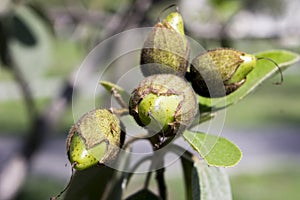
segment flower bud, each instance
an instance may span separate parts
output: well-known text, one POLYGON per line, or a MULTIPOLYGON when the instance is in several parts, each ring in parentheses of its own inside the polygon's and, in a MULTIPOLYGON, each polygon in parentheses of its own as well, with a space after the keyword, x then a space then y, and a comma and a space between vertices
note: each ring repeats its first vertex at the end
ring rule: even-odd
POLYGON ((144 76, 149 76, 155 74, 159 74, 170 73, 175 74, 179 76, 184 76, 188 65, 189 51, 189 44, 186 38, 185 39, 183 20, 181 15, 177 12, 173 12, 168 15, 164 21, 156 24, 153 29, 149 34, 144 44, 141 54, 141 70, 144 76))
POLYGON ((67 143, 67 147, 68 157, 72 165, 74 165, 74 168, 78 170, 82 170, 90 167, 97 164, 105 164, 110 162, 114 160, 120 149, 123 144, 125 135, 122 131, 119 119, 113 114, 109 110, 103 109, 95 109, 83 115, 75 125, 71 129, 68 136, 67 143))
POLYGON ((243 52, 232 49, 224 49, 217 49, 209 51, 205 53, 201 54, 193 60, 188 80, 189 79, 191 82, 194 89, 199 95, 207 97, 221 97, 229 94, 233 92, 239 88, 245 81, 247 75, 255 68, 257 58, 253 55, 247 54, 243 52))
POLYGON ((170 74, 163 74, 159 75, 155 75, 145 78, 133 92, 129 104, 129 112, 140 126, 145 127, 153 133, 160 133, 164 136, 171 136, 182 131, 191 124, 198 110, 197 101, 193 90, 189 84, 183 78, 170 74))

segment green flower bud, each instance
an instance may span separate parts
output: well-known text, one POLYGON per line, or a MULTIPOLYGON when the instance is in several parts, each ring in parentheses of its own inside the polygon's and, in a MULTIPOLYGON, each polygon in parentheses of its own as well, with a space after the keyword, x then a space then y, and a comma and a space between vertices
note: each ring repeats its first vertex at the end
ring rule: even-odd
POLYGON ((184 33, 184 28, 182 16, 177 12, 173 12, 168 15, 164 21, 156 24, 153 29, 149 34, 144 44, 141 54, 141 70, 144 76, 149 76, 155 74, 159 74, 170 73, 175 74, 179 76, 184 76, 188 65, 189 51, 189 45, 184 33))
POLYGON ((103 109, 96 109, 89 112, 82 116, 80 120, 72 127, 69 133, 67 141, 67 151, 68 157, 72 165, 74 164, 74 168, 78 170, 86 169, 94 165, 99 164, 105 164, 110 162, 114 160, 120 149, 123 144, 125 135, 122 131, 119 119, 113 114, 109 110, 103 109))
POLYGON ((129 112, 140 126, 145 127, 153 133, 160 133, 164 136, 171 136, 180 132, 190 125, 197 113, 197 101, 193 90, 189 84, 183 79, 175 75, 169 74, 162 74, 160 75, 156 75, 150 76, 143 80, 135 90, 134 90, 129 103, 129 112))
POLYGON ((250 54, 247 54, 243 52, 232 49, 227 49, 217 49, 209 51, 205 53, 201 54, 193 60, 190 72, 188 79, 192 82, 192 85, 194 89, 199 95, 207 97, 221 97, 227 95, 231 93, 240 87, 245 81, 247 75, 254 69, 257 60, 255 56, 250 54), (210 87, 213 91, 208 91, 210 87), (209 94, 211 92, 214 94, 209 94))

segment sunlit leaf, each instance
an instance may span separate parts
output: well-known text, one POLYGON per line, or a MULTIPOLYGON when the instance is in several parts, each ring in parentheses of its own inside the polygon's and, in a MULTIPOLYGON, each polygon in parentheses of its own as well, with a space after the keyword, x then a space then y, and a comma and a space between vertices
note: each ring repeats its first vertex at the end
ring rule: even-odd
POLYGON ((242 156, 242 152, 241 151, 235 144, 224 138, 219 136, 206 134, 198 132, 186 131, 183 134, 184 139, 201 155, 210 166, 217 166, 230 167, 236 165, 240 160, 242 156))

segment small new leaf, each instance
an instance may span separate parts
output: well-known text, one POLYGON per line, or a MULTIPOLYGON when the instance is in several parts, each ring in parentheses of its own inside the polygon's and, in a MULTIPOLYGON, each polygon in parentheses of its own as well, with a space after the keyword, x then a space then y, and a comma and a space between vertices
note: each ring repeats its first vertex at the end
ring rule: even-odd
POLYGON ((121 94, 126 93, 126 91, 124 89, 117 85, 111 82, 107 81, 100 81, 100 83, 106 90, 110 92, 114 89, 115 89, 121 94))

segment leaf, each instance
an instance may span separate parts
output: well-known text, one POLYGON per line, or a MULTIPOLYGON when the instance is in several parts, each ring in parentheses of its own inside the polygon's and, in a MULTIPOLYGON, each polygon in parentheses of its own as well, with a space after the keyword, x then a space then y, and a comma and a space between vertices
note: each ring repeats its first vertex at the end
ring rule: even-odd
POLYGON ((155 194, 147 189, 142 189, 144 190, 141 190, 133 194, 127 198, 125 199, 128 200, 160 200, 162 199, 155 194))
POLYGON ((49 13, 47 12, 47 8, 42 3, 36 2, 28 2, 27 6, 31 8, 34 13, 43 21, 48 28, 50 30, 51 34, 55 35, 55 32, 52 20, 49 17, 49 13))
POLYGON ((227 174, 226 174, 224 169, 215 167, 211 167, 207 165, 204 161, 197 160, 196 162, 195 160, 194 167, 192 173, 192 178, 193 176, 192 182, 193 200, 230 200, 232 199, 231 190, 229 179, 227 174))
POLYGON ((121 96, 127 103, 130 97, 130 94, 129 94, 121 87, 111 82, 107 81, 100 81, 100 83, 107 91, 111 93, 114 88, 121 96))
POLYGON ((13 23, 13 35, 15 38, 16 39, 24 45, 31 46, 35 46, 37 43, 36 37, 35 36, 30 29, 19 16, 16 15, 12 17, 13 23))
POLYGON ((121 94, 125 92, 125 90, 119 86, 111 82, 107 81, 100 81, 100 83, 107 91, 111 92, 113 90, 111 89, 116 89, 120 94, 121 92, 121 94))
POLYGON ((185 184, 187 192, 186 199, 195 200, 220 200, 218 199, 226 200, 230 200, 232 199, 229 179, 227 175, 223 169, 215 167, 209 167, 204 161, 196 160, 197 159, 192 160, 191 157, 186 157, 182 156, 181 159, 184 175, 185 180, 185 184))
POLYGON ((206 134, 198 132, 186 131, 183 134, 183 136, 188 143, 203 157, 210 166, 229 167, 236 165, 240 160, 242 156, 242 152, 241 151, 235 144, 224 138, 219 136, 206 134))
POLYGON ((103 167, 105 166, 100 167, 96 166, 82 171, 76 171, 76 172, 71 182, 70 186, 65 195, 64 200, 71 200, 75 199, 79 200, 88 199, 101 199, 102 196, 105 192, 109 184, 108 183, 113 180, 117 172, 117 171, 108 167, 103 167))
MULTIPOLYGON (((227 96, 220 98, 208 98, 200 96, 198 98, 200 111, 204 111, 202 113, 223 109, 227 107, 236 103, 252 92, 258 86, 277 72, 279 72, 275 65, 271 62, 267 60, 259 60, 256 65, 254 69, 248 75, 245 83, 238 89, 234 92, 227 96)), ((299 55, 293 52, 284 50, 270 50, 272 51, 267 51, 255 54, 256 57, 264 57, 269 58, 275 61, 279 66, 283 70, 289 66, 299 61, 300 58, 299 55)))
POLYGON ((242 5, 242 1, 230 0, 222 1, 224 0, 212 0, 211 2, 214 8, 215 13, 215 17, 216 15, 220 21, 224 23, 230 19, 230 17, 231 17, 241 9, 242 5))
POLYGON ((53 36, 48 26, 30 7, 22 5, 18 5, 13 7, 13 15, 14 13, 13 21, 12 34, 14 34, 14 40, 11 40, 8 44, 12 54, 12 58, 16 64, 22 71, 26 79, 31 80, 35 76, 39 76, 43 73, 45 73, 47 68, 51 64, 53 41, 53 36))

